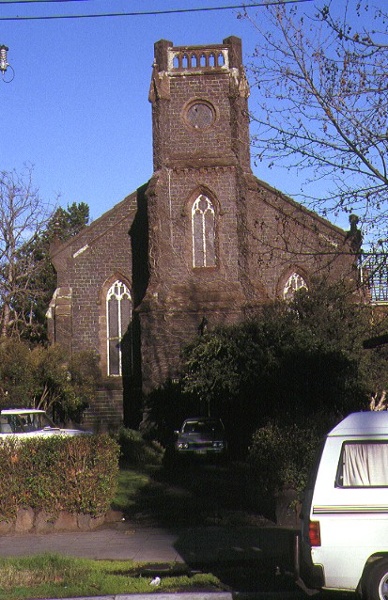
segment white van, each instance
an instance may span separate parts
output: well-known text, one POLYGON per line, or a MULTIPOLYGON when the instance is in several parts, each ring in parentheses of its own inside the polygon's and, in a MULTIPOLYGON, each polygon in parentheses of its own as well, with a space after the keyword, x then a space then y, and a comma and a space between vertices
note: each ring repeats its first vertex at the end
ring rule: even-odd
POLYGON ((297 575, 307 588, 349 591, 358 591, 366 600, 388 600, 388 411, 375 412, 361 412, 351 414, 342 421, 327 435, 315 466, 311 473, 303 501, 301 514, 302 524, 301 533, 297 538, 296 567, 297 575))

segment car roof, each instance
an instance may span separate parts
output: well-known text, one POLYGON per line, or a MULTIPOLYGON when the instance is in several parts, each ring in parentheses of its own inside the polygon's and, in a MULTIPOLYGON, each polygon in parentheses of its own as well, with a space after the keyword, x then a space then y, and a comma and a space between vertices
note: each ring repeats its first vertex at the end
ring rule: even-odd
POLYGON ((388 436, 388 411, 366 411, 364 412, 360 412, 352 413, 346 417, 335 427, 330 431, 329 436, 362 436, 369 435, 388 436))
POLYGON ((1 414, 3 415, 12 414, 32 414, 30 413, 37 414, 45 414, 45 411, 40 409, 19 409, 13 408, 15 409, 5 409, 1 410, 1 414))
POLYGON ((188 422, 207 421, 211 422, 215 422, 215 421, 219 422, 220 420, 219 418, 211 417, 192 417, 185 419, 184 423, 188 422))

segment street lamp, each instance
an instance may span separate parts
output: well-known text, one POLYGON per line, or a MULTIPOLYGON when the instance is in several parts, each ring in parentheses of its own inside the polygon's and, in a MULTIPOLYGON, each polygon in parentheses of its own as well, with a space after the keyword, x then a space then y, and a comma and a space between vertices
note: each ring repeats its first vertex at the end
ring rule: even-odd
POLYGON ((7 53, 9 49, 6 45, 0 45, 0 72, 3 80, 7 83, 13 80, 14 76, 14 70, 8 62, 7 57, 7 53), (8 69, 8 77, 5 76, 8 69))

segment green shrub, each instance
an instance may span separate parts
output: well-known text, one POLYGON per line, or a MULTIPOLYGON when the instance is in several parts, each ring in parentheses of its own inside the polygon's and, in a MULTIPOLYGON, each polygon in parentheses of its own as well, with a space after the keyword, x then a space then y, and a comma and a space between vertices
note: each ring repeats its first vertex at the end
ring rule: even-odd
POLYGON ((26 342, 12 339, 5 339, 0 342, 0 408, 31 407, 42 408, 48 411, 56 421, 66 423, 70 420, 79 423, 85 409, 95 398, 100 376, 98 364, 98 357, 93 351, 84 351, 71 354, 64 348, 57 344, 46 347, 38 345, 31 350, 26 342))
POLYGON ((0 507, 1 519, 13 521, 19 508, 28 507, 55 515, 62 511, 99 516, 107 512, 114 497, 117 485, 119 448, 116 442, 106 435, 69 437, 57 436, 19 441, 11 438, 0 442, 0 507))
POLYGON ((308 424, 302 426, 296 425, 282 425, 270 423, 254 432, 249 450, 248 460, 252 479, 265 496, 273 496, 281 490, 287 488, 291 488, 299 492, 303 490, 307 481, 307 477, 320 443, 321 437, 317 429, 308 424))
POLYGON ((120 454, 121 460, 127 464, 135 466, 150 465, 154 465, 161 464, 163 457, 164 451, 162 447, 158 442, 145 440, 139 431, 126 428, 121 428, 118 434, 118 440, 120 448, 120 454))

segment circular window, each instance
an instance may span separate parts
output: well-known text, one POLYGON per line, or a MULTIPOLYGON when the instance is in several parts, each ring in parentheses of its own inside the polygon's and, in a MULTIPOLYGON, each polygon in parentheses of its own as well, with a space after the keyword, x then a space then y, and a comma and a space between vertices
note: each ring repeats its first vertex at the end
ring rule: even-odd
POLYGON ((215 112, 214 108, 210 103, 203 101, 196 101, 191 103, 186 110, 185 116, 187 123, 195 129, 206 129, 212 126, 215 120, 215 112))

